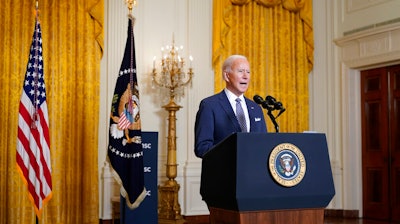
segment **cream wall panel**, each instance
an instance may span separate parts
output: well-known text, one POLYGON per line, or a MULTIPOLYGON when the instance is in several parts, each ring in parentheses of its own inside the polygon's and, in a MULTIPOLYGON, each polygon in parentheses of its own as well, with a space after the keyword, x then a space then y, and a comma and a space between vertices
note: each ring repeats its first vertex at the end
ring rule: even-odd
POLYGON ((325 133, 326 135, 328 147, 336 193, 335 196, 329 205, 329 208, 340 208, 343 203, 342 191, 341 191, 343 168, 341 163, 342 157, 342 141, 340 131, 342 115, 341 113, 340 82, 340 77, 336 75, 338 68, 335 63, 336 51, 333 42, 334 30, 335 32, 334 21, 335 5, 334 1, 313 1, 313 8, 319 10, 314 10, 313 18, 314 24, 314 67, 312 72, 309 77, 310 111, 310 130, 325 133))
POLYGON ((400 22, 392 24, 346 36, 335 40, 335 41, 341 48, 341 59, 349 68, 366 68, 380 66, 383 64, 392 64, 399 63, 400 59, 400 46, 397 44, 400 38, 400 22))
POLYGON ((363 41, 360 44, 360 57, 370 57, 383 54, 383 53, 388 52, 389 48, 389 38, 388 36, 384 34, 379 34, 381 35, 376 35, 372 38, 367 38, 363 41))
POLYGON ((390 1, 392 0, 367 0, 369 1, 361 0, 347 0, 347 10, 345 10, 349 13, 352 13, 362 9, 371 8, 377 5, 385 3, 390 1))
POLYGON ((342 97, 341 95, 342 103, 342 110, 343 116, 341 134, 343 139, 342 152, 343 176, 343 183, 340 190, 342 191, 343 203, 339 208, 346 210, 358 210, 361 217, 362 211, 362 172, 361 168, 362 164, 361 157, 361 111, 360 107, 361 103, 360 96, 360 72, 357 70, 348 68, 344 63, 340 63, 341 71, 337 75, 341 77, 342 81, 342 97))
POLYGON ((381 23, 396 19, 399 19, 400 1, 396 0, 341 0, 339 5, 341 18, 338 29, 339 30, 338 37, 343 35, 343 32, 347 32, 355 30, 366 27, 373 27, 381 23))
POLYGON ((187 153, 184 161, 185 185, 184 191, 186 200, 182 207, 182 209, 186 215, 208 214, 208 209, 205 203, 201 198, 200 193, 201 160, 194 155, 194 126, 196 113, 201 99, 214 93, 214 75, 211 63, 212 53, 212 0, 189 0, 188 3, 188 46, 194 58, 193 66, 195 74, 192 88, 187 93, 187 123, 184 129, 187 132, 184 134, 187 145, 186 149, 187 153))

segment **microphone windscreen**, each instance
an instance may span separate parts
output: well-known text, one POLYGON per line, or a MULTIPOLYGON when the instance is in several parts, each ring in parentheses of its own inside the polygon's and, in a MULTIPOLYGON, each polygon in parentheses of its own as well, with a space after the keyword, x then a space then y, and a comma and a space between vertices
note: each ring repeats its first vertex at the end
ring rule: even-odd
POLYGON ((270 104, 274 104, 276 101, 277 100, 273 97, 269 95, 267 96, 266 97, 266 101, 270 104))
POLYGON ((274 105, 275 109, 278 110, 283 110, 284 108, 282 103, 280 102, 276 102, 274 105))
POLYGON ((264 101, 262 97, 258 95, 255 95, 253 98, 254 101, 258 104, 262 104, 264 101))

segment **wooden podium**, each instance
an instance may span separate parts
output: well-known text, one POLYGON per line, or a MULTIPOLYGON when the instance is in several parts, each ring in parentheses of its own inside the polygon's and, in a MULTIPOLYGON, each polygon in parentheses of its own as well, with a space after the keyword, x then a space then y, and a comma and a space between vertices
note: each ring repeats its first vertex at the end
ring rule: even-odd
POLYGON ((298 223, 309 224, 320 224, 324 223, 324 209, 298 209, 278 210, 256 211, 235 211, 217 208, 210 208, 210 223, 215 224, 244 224, 242 223, 255 224, 259 223, 266 224, 276 224, 280 223, 285 224, 294 224, 298 223))
POLYGON ((230 136, 210 150, 203 158, 202 165, 201 187, 200 192, 210 211, 210 224, 255 224, 259 223, 266 224, 324 224, 324 209, 332 199, 335 193, 325 135, 313 133, 235 133, 230 136), (290 179, 283 175, 283 179, 276 175, 275 170, 284 174, 286 168, 292 173, 300 174, 290 179), (291 165, 285 168, 284 161, 291 165), (293 160, 286 160, 289 156, 293 160))

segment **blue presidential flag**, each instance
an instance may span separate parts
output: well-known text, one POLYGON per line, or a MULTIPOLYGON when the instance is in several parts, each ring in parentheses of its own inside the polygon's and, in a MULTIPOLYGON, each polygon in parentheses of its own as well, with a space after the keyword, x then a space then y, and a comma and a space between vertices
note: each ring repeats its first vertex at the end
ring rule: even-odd
POLYGON ((139 92, 137 80, 135 51, 133 27, 134 17, 129 17, 128 33, 123 60, 119 72, 112 101, 110 117, 109 138, 109 143, 107 155, 110 163, 113 169, 114 177, 121 186, 121 194, 125 199, 127 206, 132 209, 137 208, 146 196, 146 190, 144 184, 144 170, 143 159, 142 138, 140 112, 139 92))

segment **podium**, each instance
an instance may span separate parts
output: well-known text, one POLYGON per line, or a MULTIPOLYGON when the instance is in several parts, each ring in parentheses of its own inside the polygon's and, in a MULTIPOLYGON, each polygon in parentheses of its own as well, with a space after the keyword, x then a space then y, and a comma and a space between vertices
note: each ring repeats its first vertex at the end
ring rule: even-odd
POLYGON ((219 223, 230 224, 254 224, 258 223, 267 224, 272 223, 277 224, 281 223, 302 224, 323 224, 324 218, 324 209, 332 199, 335 193, 328 151, 325 134, 317 133, 234 133, 218 144, 205 154, 202 161, 202 168, 200 194, 210 209, 210 222, 215 224, 219 223))

